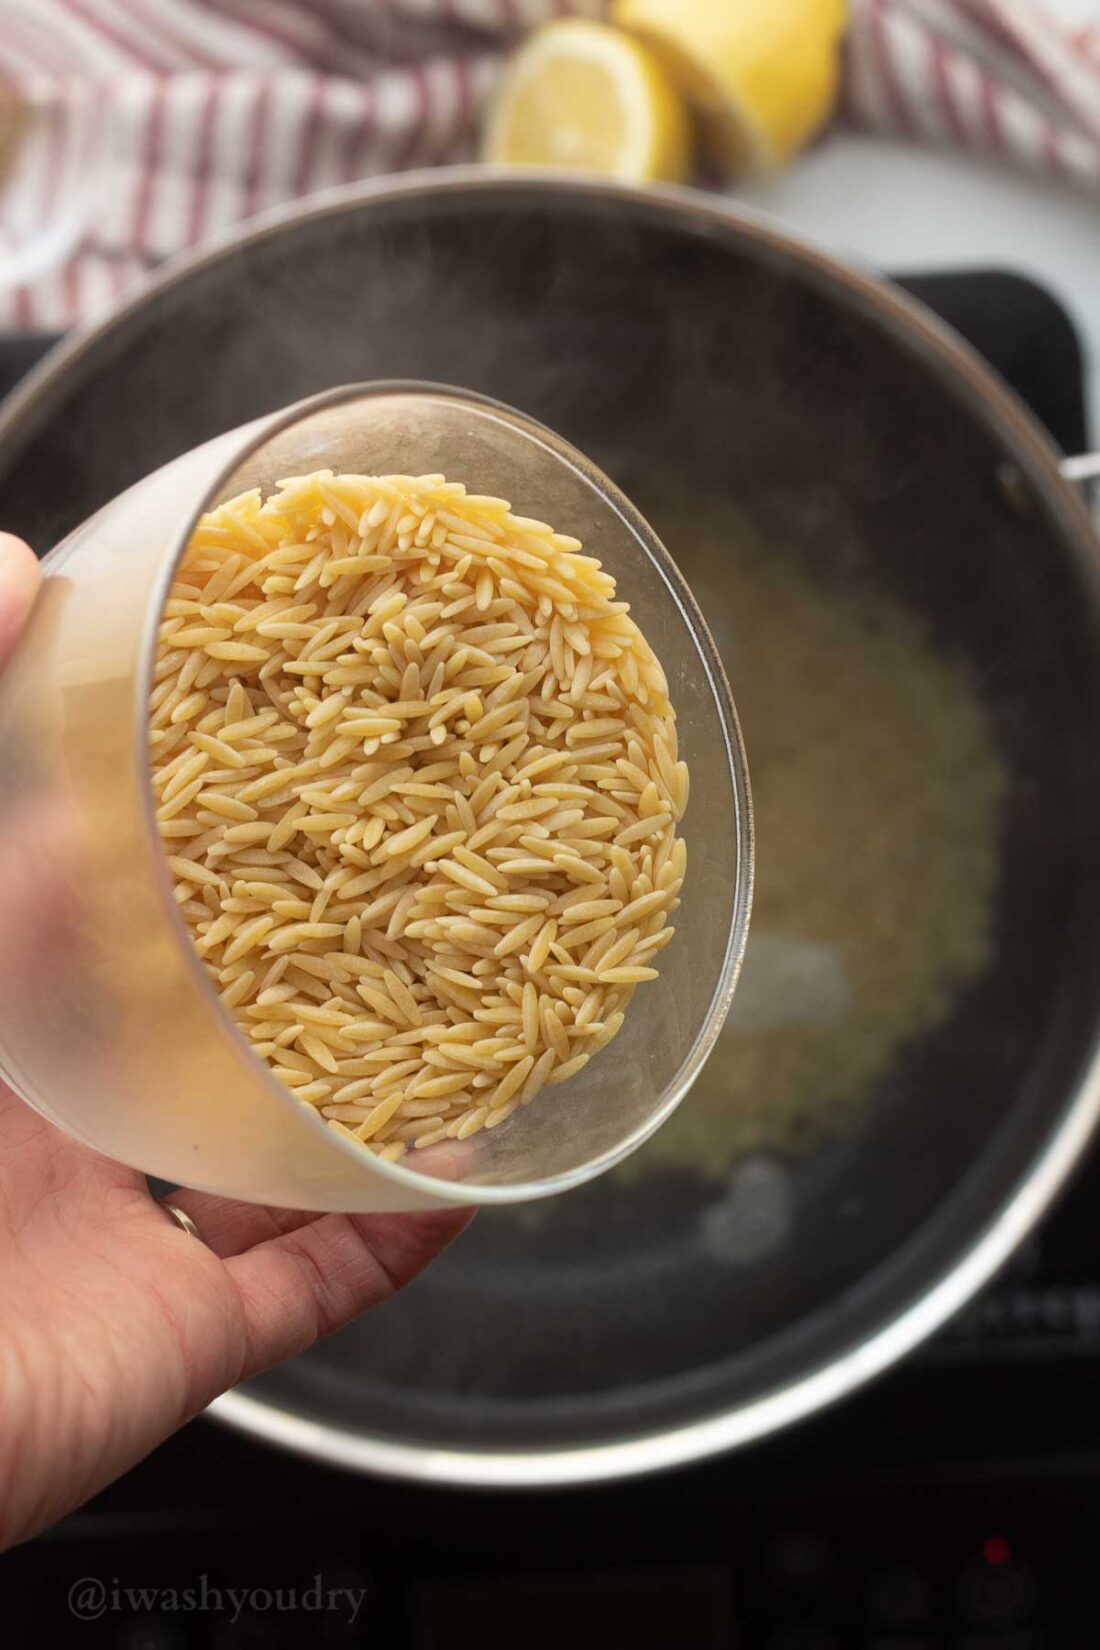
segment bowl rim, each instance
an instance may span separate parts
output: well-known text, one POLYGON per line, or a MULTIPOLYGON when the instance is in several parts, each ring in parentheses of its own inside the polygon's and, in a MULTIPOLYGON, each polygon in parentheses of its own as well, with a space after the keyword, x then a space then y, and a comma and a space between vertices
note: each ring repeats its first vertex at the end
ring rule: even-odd
MULTIPOLYGON (((934 1333, 984 1286, 1045 1213, 1083 1153, 1100 1119, 1100 1024, 1096 1023, 1080 1077, 1028 1168, 960 1254, 872 1334, 852 1341, 831 1362, 733 1409, 717 1410, 682 1425, 583 1448, 449 1449, 401 1443, 308 1420, 243 1387, 222 1395, 205 1412, 214 1419, 265 1441, 342 1468, 427 1484, 512 1489, 589 1484, 654 1472, 719 1454, 795 1423, 865 1385, 934 1333)), ((737 246, 745 243, 797 270, 812 286, 844 301, 922 356, 927 370, 971 405, 1025 472, 1076 558, 1100 615, 1100 548, 1084 502, 1058 471, 1058 450, 1021 401, 972 348, 916 301, 855 262, 785 229, 763 211, 678 186, 635 186, 542 169, 494 171, 468 166, 414 172, 336 187, 303 202, 276 207, 175 261, 103 323, 86 327, 51 353, 0 411, 0 445, 16 423, 49 412, 50 388, 99 337, 121 326, 143 305, 212 263, 284 230, 372 205, 414 201, 441 194, 525 199, 582 198, 737 246)))

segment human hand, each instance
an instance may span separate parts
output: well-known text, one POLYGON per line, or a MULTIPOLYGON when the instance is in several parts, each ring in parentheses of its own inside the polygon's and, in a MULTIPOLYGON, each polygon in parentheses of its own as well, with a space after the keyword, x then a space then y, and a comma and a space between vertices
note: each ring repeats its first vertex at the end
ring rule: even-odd
MULTIPOLYGON (((34 1534, 115 1478, 229 1387, 305 1349, 406 1284, 464 1228, 472 1212, 465 1209, 410 1215, 319 1215, 259 1207, 204 1193, 178 1191, 171 1201, 193 1219, 203 1242, 181 1229, 150 1194, 143 1176, 70 1139, 0 1083, 0 1548, 34 1534)), ((0 533, 0 671, 13 649, 39 588, 40 572, 28 547, 0 533)), ((17 919, 21 846, 10 835, 0 842, 0 932, 17 919)))

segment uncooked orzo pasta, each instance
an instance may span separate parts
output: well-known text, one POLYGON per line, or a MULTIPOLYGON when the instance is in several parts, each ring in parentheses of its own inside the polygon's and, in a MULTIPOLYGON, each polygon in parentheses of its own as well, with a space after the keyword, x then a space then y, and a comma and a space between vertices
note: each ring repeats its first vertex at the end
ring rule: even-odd
POLYGON ((151 702, 152 767, 158 823, 180 907, 198 952, 251 1048, 301 1101, 384 1158, 495 1127, 547 1085, 565 1081, 618 1032, 635 985, 653 977, 685 872, 685 842, 675 834, 689 792, 664 673, 605 571, 573 540, 438 475, 366 477, 323 472, 286 481, 266 500, 249 491, 201 518, 164 607, 151 702))

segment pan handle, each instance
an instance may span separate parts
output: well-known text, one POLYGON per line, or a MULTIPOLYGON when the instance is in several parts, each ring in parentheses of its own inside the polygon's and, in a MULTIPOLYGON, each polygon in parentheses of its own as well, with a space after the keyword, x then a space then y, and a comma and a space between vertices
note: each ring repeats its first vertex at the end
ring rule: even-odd
POLYGON ((1082 485, 1100 481, 1100 452, 1072 456, 1062 459, 1059 466, 1062 477, 1069 482, 1082 485))

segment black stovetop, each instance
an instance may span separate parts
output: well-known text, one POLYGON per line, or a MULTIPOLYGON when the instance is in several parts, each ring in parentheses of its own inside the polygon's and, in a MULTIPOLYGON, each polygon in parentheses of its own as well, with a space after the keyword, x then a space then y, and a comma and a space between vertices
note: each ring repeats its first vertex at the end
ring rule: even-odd
MULTIPOLYGON (((993 1288, 919 1356, 841 1408, 734 1457, 637 1484, 592 1491, 513 1495, 431 1491, 348 1476, 253 1445, 203 1421, 194 1423, 77 1516, 0 1563, 3 1612, 16 1644, 50 1642, 144 1650, 190 1645, 254 1647, 357 1642, 397 1650, 555 1646, 564 1640, 632 1650, 706 1650, 717 1645, 783 1650, 1045 1650, 1095 1643, 1092 1569, 1100 1501, 1100 1153, 1085 1165, 1063 1203, 993 1288), (332 1589, 366 1588, 353 1622, 351 1605, 332 1589)), ((1086 447, 1080 350, 1071 324, 1048 294, 1014 275, 987 273, 922 277, 904 282, 984 352, 1070 452, 1086 447)), ((49 341, 0 339, 0 395, 7 391, 49 341)))

